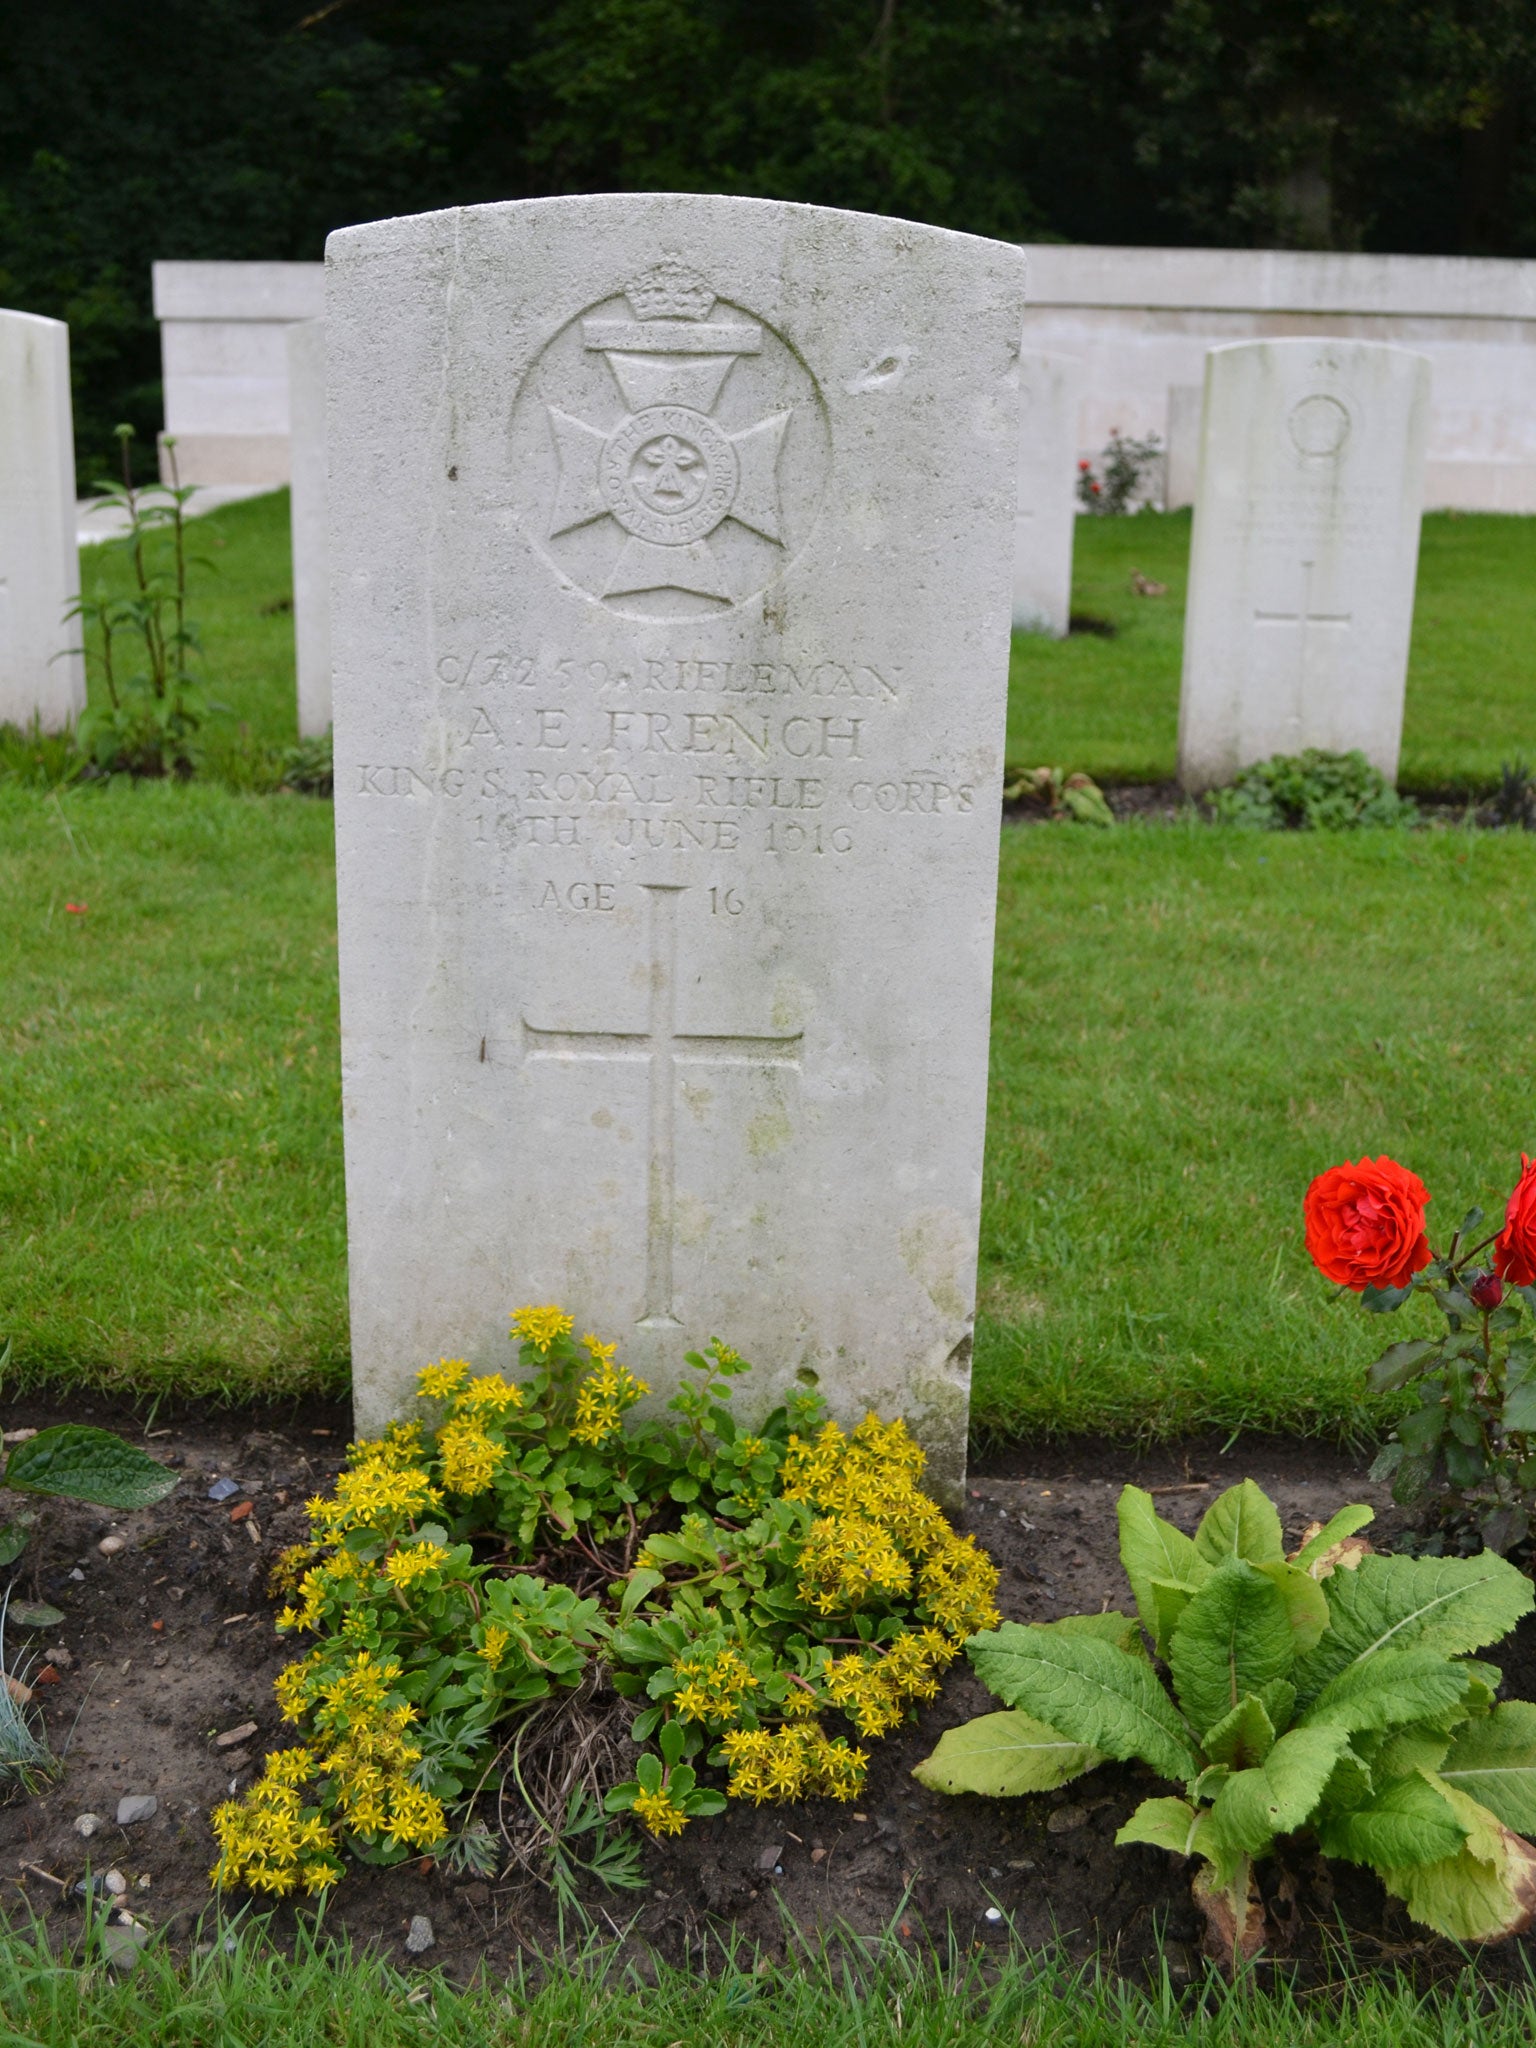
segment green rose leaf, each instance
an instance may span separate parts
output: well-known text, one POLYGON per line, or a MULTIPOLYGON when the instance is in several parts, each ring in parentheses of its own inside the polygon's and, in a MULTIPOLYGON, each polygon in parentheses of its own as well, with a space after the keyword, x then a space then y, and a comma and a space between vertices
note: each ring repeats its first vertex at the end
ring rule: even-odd
POLYGON ((1502 1416, 1503 1426, 1508 1431, 1527 1434, 1536 1432, 1536 1372, 1522 1377, 1518 1383, 1507 1385, 1502 1416))
POLYGON ((982 1683, 1007 1705, 1021 1708, 1072 1740, 1121 1760, 1138 1758, 1166 1779, 1184 1780, 1198 1764, 1187 1730, 1147 1662, 1089 1636, 1059 1633, 1051 1628, 1005 1623, 996 1631, 971 1636, 965 1647, 982 1683))
POLYGON ((1222 1493, 1204 1515, 1194 1538, 1196 1553, 1208 1566, 1216 1567, 1232 1559, 1241 1559, 1256 1565, 1284 1561, 1283 1535, 1277 1510, 1254 1481, 1246 1480, 1222 1493))
POLYGON ((1490 1714, 1461 1728, 1438 1770, 1445 1783, 1473 1798, 1507 1826, 1525 1835, 1536 1830, 1536 1702, 1512 1701, 1497 1705, 1490 1714))
POLYGON ((1361 1307, 1372 1313, 1391 1313, 1400 1308, 1409 1297, 1413 1290, 1410 1284, 1402 1287, 1378 1288, 1368 1286, 1360 1292, 1361 1307))
POLYGON ((1368 1555, 1351 1571, 1336 1571, 1323 1583, 1333 1622, 1322 1642, 1297 1665, 1296 1678, 1303 1704, 1310 1704, 1343 1670, 1389 1652, 1423 1648, 1447 1657, 1470 1653, 1503 1637, 1536 1603, 1536 1590, 1516 1568, 1497 1556, 1485 1554, 1472 1559, 1368 1555))
POLYGON ((1353 1811, 1320 1822, 1317 1833, 1325 1855, 1376 1868, 1406 1869, 1458 1856, 1467 1838, 1467 1830, 1459 1821, 1447 1798, 1417 1773, 1390 1783, 1353 1811))
POLYGON ((1251 1855, 1263 1853, 1275 1836, 1305 1825, 1318 1805, 1336 1763, 1348 1740, 1345 1729, 1330 1727, 1291 1730, 1278 1741, 1263 1766, 1235 1773, 1221 1788, 1212 1810, 1212 1820, 1222 1839, 1251 1855))
POLYGON ((1439 1352, 1440 1346, 1436 1340, 1420 1339, 1396 1343, 1383 1352, 1368 1368, 1368 1383, 1372 1391, 1380 1392, 1391 1391, 1403 1386, 1418 1368, 1428 1359, 1439 1352))
POLYGON ((179 1483, 177 1474, 166 1469, 146 1453, 111 1432, 82 1425, 62 1425, 44 1430, 12 1451, 4 1470, 3 1484, 18 1491, 63 1496, 113 1508, 132 1509, 150 1505, 166 1497, 179 1483))
POLYGON ((1104 1752, 1070 1740, 1046 1724, 1016 1710, 984 1715, 944 1733, 932 1754, 913 1769, 912 1775, 928 1789, 945 1793, 975 1793, 999 1798, 1052 1790, 1106 1761, 1104 1752))
POLYGON ((1202 1733, 1223 1720, 1243 1697, 1288 1674, 1295 1660, 1294 1638, 1286 1604, 1272 1579, 1239 1557, 1224 1564, 1189 1601, 1173 1633, 1168 1660, 1179 1702, 1190 1723, 1202 1733))

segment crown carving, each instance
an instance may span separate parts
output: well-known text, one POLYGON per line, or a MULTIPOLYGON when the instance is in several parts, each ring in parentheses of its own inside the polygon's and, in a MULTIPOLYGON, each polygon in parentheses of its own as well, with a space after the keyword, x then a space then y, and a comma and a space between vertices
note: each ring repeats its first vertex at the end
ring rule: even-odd
POLYGON ((667 256, 624 287, 624 293, 637 319, 644 321, 666 318, 698 321, 706 318, 715 303, 716 295, 700 276, 676 258, 667 256))

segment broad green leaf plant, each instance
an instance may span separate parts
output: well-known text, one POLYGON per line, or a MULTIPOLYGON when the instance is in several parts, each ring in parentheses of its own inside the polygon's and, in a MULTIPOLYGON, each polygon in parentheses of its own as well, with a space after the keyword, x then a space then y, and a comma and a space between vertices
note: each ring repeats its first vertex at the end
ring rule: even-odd
POLYGON ((1006 1707, 947 1733, 914 1775, 933 1790, 1012 1796, 1055 1789, 1111 1758, 1142 1763, 1176 1790, 1144 1799, 1117 1833, 1117 1843, 1147 1843, 1196 1860, 1192 1891, 1206 1921, 1206 1950, 1230 1968, 1262 1947, 1267 1933, 1253 1865, 1282 1837, 1310 1833, 1326 1855, 1373 1868, 1416 1920, 1454 1939, 1481 1942, 1521 1931, 1536 1915, 1536 1852, 1521 1832, 1536 1828, 1536 1703, 1496 1701, 1501 1673, 1472 1654, 1503 1638, 1536 1603, 1531 1582, 1500 1557, 1416 1558, 1373 1554, 1358 1532, 1374 1518, 1368 1506, 1346 1506, 1286 1556, 1278 1511, 1257 1485, 1246 1480, 1214 1501, 1192 1538, 1158 1516, 1148 1493, 1128 1485, 1118 1501, 1120 1552, 1137 1610, 996 1627, 965 1644, 979 1679, 1006 1707))

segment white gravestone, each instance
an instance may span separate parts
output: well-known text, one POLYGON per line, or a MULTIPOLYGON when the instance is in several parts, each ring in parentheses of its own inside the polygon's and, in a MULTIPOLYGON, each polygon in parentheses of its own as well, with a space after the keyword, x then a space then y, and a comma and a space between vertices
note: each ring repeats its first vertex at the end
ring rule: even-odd
POLYGON ((65 615, 80 590, 67 325, 52 319, 0 309, 0 723, 27 727, 36 718, 47 732, 68 728, 86 702, 82 623, 65 615))
POLYGON ((1165 470, 1163 504, 1165 510, 1172 511, 1191 507, 1195 501, 1199 460, 1201 414, 1204 392, 1201 384, 1177 384, 1168 386, 1165 428, 1165 470))
POLYGON ((1179 779, 1191 791, 1219 785, 1256 760, 1310 748, 1362 752, 1386 777, 1396 778, 1421 514, 1430 366, 1426 358, 1389 345, 1313 338, 1238 344, 1209 352, 1185 629, 1179 744, 1179 779))
POLYGON ((289 385, 291 481, 290 494, 292 573, 297 685, 297 723, 300 737, 322 736, 331 724, 331 655, 330 588, 325 417, 325 323, 321 320, 293 323, 287 330, 289 385))
POLYGON ((1069 630, 1073 544, 1075 525, 1080 369, 1074 358, 1025 350, 1020 357, 1021 425, 1016 517, 1013 622, 1015 629, 1063 637, 1069 630))
POLYGON ((679 1379, 683 1352, 718 1334, 755 1363, 743 1402, 761 1414, 798 1383, 817 1383, 844 1421, 872 1407, 913 1420, 951 1496, 963 1472, 978 1230, 1008 639, 1024 264, 1014 248, 895 220, 745 198, 644 195, 528 201, 369 224, 330 237, 327 324, 341 983, 354 1402, 364 1432, 408 1406, 418 1366, 444 1353, 505 1367, 510 1308, 560 1300, 662 1394, 679 1379))

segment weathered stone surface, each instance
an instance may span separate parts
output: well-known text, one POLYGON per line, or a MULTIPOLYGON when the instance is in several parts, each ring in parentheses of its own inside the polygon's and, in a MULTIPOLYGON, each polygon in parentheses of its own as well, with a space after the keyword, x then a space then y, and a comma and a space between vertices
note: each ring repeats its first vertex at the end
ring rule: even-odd
POLYGON ((1080 383, 1079 364, 1070 357, 1027 351, 1021 353, 1019 378, 1021 419, 1012 618, 1015 629, 1061 637, 1067 633, 1070 615, 1080 383))
POLYGON ((0 722, 26 727, 36 717, 46 731, 66 728, 85 706, 85 679, 83 658, 81 621, 64 616, 80 588, 75 526, 74 460, 67 328, 64 322, 0 309, 0 722))
POLYGON ((762 1412, 798 1381, 819 1383, 838 1415, 907 1412, 951 1490, 962 1471, 974 1294, 1013 539, 1023 261, 1013 248, 902 222, 751 199, 647 195, 533 201, 378 223, 330 238, 327 325, 342 1012, 355 1407, 365 1432, 409 1404, 416 1369, 443 1353, 502 1367, 512 1306, 559 1299, 663 1394, 687 1349, 718 1333, 756 1364, 740 1405, 762 1412))
POLYGON ((297 720, 300 737, 321 736, 331 724, 331 648, 325 420, 325 329, 323 320, 297 322, 287 327, 291 484, 291 539, 297 683, 297 720))
POLYGON ((1193 791, 1221 783, 1255 760, 1312 747, 1362 751, 1389 778, 1397 772, 1420 523, 1430 368, 1427 358, 1383 344, 1309 339, 1233 345, 1209 353, 1185 630, 1179 749, 1180 780, 1193 791))

